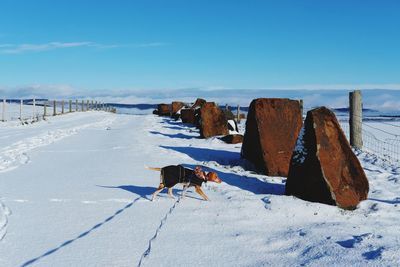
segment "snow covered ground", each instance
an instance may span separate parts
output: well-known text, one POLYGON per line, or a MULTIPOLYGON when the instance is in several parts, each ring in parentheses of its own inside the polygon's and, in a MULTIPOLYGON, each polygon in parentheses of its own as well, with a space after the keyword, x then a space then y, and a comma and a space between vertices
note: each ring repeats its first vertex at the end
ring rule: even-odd
POLYGON ((345 211, 333 206, 307 202, 283 194, 285 178, 267 177, 244 169, 245 162, 240 159, 240 145, 228 145, 215 138, 205 140, 199 139, 197 130, 166 118, 161 118, 151 115, 128 115, 99 112, 85 112, 52 117, 45 121, 27 125, 0 123, 0 262, 0 266, 326 266, 400 266, 400 166, 383 161, 369 153, 358 153, 370 183, 369 199, 361 203, 356 211, 345 211), (204 191, 211 198, 210 202, 203 201, 190 189, 185 199, 180 199, 181 187, 174 190, 175 200, 168 198, 165 191, 152 203, 149 199, 159 182, 159 173, 144 169, 144 165, 157 167, 182 163, 189 167, 199 164, 218 172, 223 184, 207 184, 204 191))

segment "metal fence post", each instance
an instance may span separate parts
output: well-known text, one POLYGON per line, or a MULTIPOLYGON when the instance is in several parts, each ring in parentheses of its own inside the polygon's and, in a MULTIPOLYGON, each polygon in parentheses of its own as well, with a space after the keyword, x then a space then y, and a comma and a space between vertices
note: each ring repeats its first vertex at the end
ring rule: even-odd
POLYGON ((350 139, 350 145, 358 149, 362 149, 363 144, 362 135, 362 99, 361 92, 360 90, 356 90, 354 91, 349 93, 350 119, 349 117, 350 139))

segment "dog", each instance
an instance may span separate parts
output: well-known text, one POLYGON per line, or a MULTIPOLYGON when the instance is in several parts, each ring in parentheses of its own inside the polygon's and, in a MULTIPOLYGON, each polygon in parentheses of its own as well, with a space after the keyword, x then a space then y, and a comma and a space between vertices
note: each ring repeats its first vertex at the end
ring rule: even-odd
POLYGON ((193 186, 195 187, 195 191, 205 200, 208 201, 209 199, 202 190, 201 186, 203 182, 210 182, 221 183, 221 180, 215 172, 210 172, 206 174, 201 168, 200 166, 196 166, 194 170, 186 168, 181 165, 171 165, 161 168, 145 167, 150 170, 160 171, 160 182, 159 186, 156 191, 152 195, 152 202, 158 194, 165 188, 168 188, 168 195, 172 198, 174 198, 172 191, 172 187, 179 183, 183 185, 183 190, 182 197, 185 197, 185 194, 188 187, 193 186))

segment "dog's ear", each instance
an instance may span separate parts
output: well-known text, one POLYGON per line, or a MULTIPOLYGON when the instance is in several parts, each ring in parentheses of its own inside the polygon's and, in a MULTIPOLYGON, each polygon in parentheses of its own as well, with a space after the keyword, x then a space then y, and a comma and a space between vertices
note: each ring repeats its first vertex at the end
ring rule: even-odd
POLYGON ((213 172, 209 172, 207 175, 207 180, 210 181, 218 183, 221 183, 222 182, 220 178, 218 177, 217 173, 213 172))

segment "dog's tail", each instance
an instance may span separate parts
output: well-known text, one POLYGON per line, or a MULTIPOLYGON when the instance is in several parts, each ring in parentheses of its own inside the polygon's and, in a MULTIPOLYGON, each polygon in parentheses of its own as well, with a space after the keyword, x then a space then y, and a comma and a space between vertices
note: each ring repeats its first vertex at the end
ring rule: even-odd
POLYGON ((161 171, 161 168, 153 167, 151 167, 145 166, 146 169, 156 171, 161 171))

